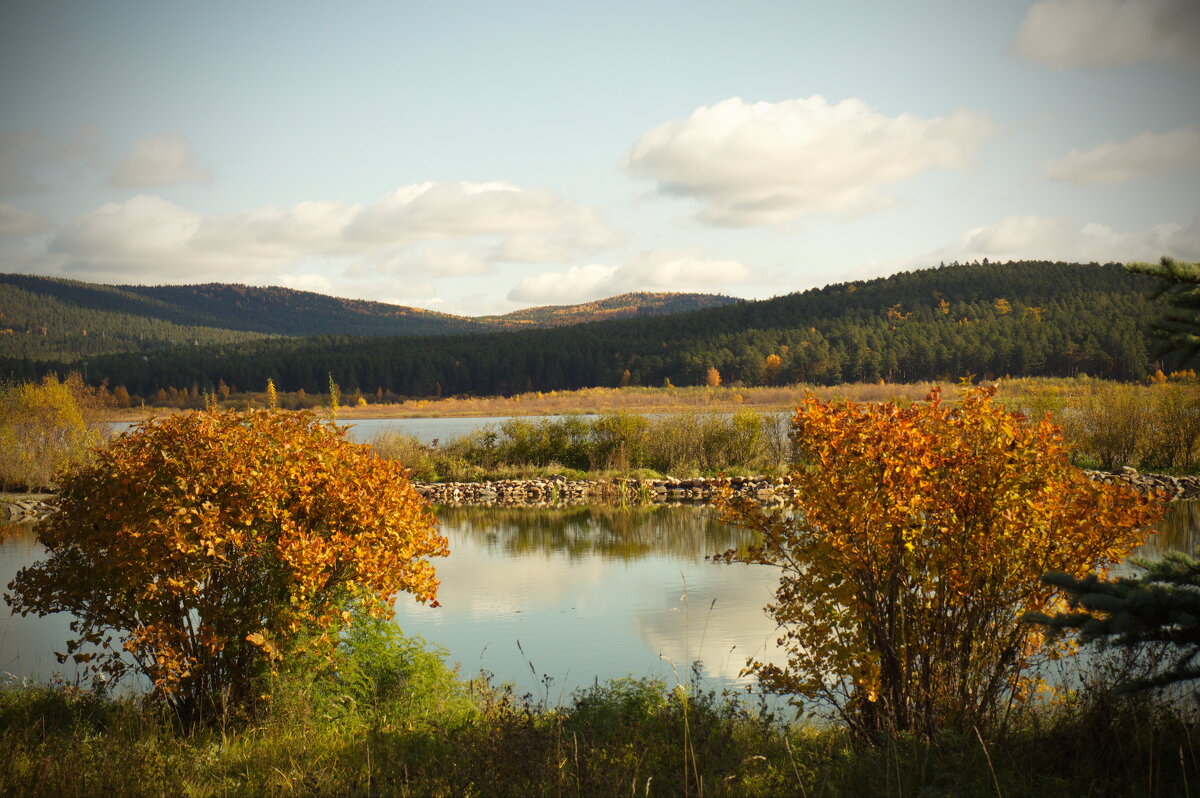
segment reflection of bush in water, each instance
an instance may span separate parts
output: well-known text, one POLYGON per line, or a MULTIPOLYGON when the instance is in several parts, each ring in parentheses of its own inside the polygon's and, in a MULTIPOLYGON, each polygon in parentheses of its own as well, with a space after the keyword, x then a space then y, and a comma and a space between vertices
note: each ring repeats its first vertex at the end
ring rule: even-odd
POLYGON ((751 540, 751 533, 719 523, 712 508, 658 506, 629 508, 586 506, 580 507, 527 509, 519 508, 441 507, 436 511, 439 519, 452 539, 461 536, 481 544, 501 547, 510 554, 541 553, 563 553, 572 558, 597 555, 621 559, 638 559, 649 555, 665 553, 694 560, 728 549, 746 546, 751 540))

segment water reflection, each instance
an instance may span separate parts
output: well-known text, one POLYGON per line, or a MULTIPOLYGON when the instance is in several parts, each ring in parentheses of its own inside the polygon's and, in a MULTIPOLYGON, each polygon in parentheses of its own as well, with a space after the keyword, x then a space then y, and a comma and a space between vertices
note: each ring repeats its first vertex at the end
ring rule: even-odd
POLYGON ((397 615, 402 628, 445 645, 468 674, 483 668, 527 691, 538 692, 543 674, 552 677, 551 701, 591 681, 633 674, 665 679, 687 678, 691 662, 701 660, 701 673, 713 688, 730 687, 746 683, 739 673, 748 656, 772 657, 776 629, 762 611, 777 582, 777 573, 768 567, 715 565, 703 557, 748 542, 748 533, 719 524, 710 508, 661 507, 568 509, 448 508, 439 511, 443 531, 450 539, 452 556, 439 565, 441 608, 431 609, 400 600, 397 615))
POLYGON ((1135 556, 1151 559, 1161 558, 1168 551, 1194 552, 1200 545, 1200 501, 1183 501, 1170 504, 1166 514, 1156 528, 1157 534, 1151 535, 1135 556))
MULTIPOLYGON (((557 509, 442 507, 437 512, 451 545, 452 556, 436 563, 441 582, 439 608, 422 607, 403 595, 397 603, 397 621, 404 630, 446 647, 468 676, 483 668, 527 691, 556 702, 576 687, 627 674, 658 677, 670 683, 687 676, 691 662, 699 660, 708 687, 732 687, 748 683, 738 674, 748 657, 779 662, 775 629, 763 610, 778 581, 778 572, 766 566, 712 565, 704 556, 749 543, 749 533, 721 524, 709 508, 656 506, 625 508, 574 507, 557 509), (548 688, 542 682, 543 674, 552 678, 548 688)), ((0 610, 0 670, 44 681, 63 667, 54 662, 53 651, 62 651, 69 633, 67 615, 21 618, 0 610)), ((1172 549, 1191 550, 1200 544, 1200 502, 1176 503, 1139 555, 1155 558, 1172 549)), ((0 588, 21 569, 43 555, 28 524, 0 545, 0 588)))
POLYGON ((633 560, 652 554, 668 554, 687 560, 701 559, 714 553, 747 545, 751 540, 751 533, 720 523, 711 507, 660 506, 618 507, 582 506, 531 510, 523 508, 438 507, 437 515, 445 527, 482 545, 502 548, 506 555, 516 557, 531 553, 555 553, 574 559, 597 556, 610 559, 633 560))
MULTIPOLYGON (((0 609, 0 674, 11 674, 43 682, 48 680, 56 673, 62 673, 71 679, 74 675, 74 665, 58 665, 53 653, 65 651, 67 641, 71 636, 69 626, 70 616, 60 613, 43 617, 13 615, 5 603, 0 609)), ((4 592, 19 570, 42 559, 45 551, 37 541, 33 523, 0 524, 0 540, 4 541, 0 549, 0 592, 4 592)))

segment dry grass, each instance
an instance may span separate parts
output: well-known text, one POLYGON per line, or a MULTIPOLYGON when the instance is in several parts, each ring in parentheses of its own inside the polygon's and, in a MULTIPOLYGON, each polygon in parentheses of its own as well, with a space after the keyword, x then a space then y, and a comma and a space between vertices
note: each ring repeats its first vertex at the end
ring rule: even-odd
MULTIPOLYGON (((694 411, 730 412, 742 409, 762 411, 786 411, 798 406, 809 391, 821 398, 847 398, 856 401, 915 401, 924 398, 932 383, 895 384, 891 383, 854 383, 835 386, 796 385, 767 387, 670 387, 587 388, 574 391, 531 392, 507 397, 456 397, 338 407, 338 419, 521 416, 622 413, 649 414, 694 411)), ((130 421, 188 411, 148 406, 111 410, 112 421, 130 421)), ((957 386, 943 386, 950 397, 957 394, 957 386)), ((328 406, 322 406, 319 410, 328 415, 328 406)))
MULTIPOLYGON (((1036 419, 1048 412, 1061 427, 1081 463, 1112 468, 1120 465, 1193 471, 1200 457, 1200 383, 1191 371, 1167 376, 1159 374, 1147 383, 1121 383, 1091 378, 1010 378, 997 381, 999 401, 1036 419)), ((821 386, 801 384, 769 387, 726 386, 593 388, 570 391, 533 392, 507 397, 459 397, 338 407, 337 418, 348 421, 375 418, 525 417, 586 414, 621 414, 644 415, 792 411, 811 393, 822 400, 843 399, 859 402, 910 402, 923 400, 935 383, 880 383, 821 386)), ((175 408, 140 407, 109 411, 113 420, 130 421, 188 411, 175 408)), ((221 404, 225 406, 266 406, 266 394, 240 394, 221 404)), ((945 400, 954 401, 962 389, 958 383, 941 384, 945 400)), ((280 394, 280 405, 291 408, 300 400, 295 394, 280 394)), ((329 418, 328 406, 318 406, 313 409, 329 418)), ((307 405, 319 401, 316 396, 303 397, 307 405)))

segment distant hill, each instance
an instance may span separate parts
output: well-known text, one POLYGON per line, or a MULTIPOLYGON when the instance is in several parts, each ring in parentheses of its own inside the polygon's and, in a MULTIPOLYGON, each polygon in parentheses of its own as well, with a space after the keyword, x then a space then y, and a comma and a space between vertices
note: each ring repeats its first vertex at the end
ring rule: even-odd
POLYGON ((386 303, 341 298, 281 287, 260 287, 221 283, 157 286, 116 286, 18 274, 0 274, 0 358, 27 358, 62 362, 105 354, 144 352, 180 346, 224 345, 275 336, 300 337, 324 335, 361 336, 426 336, 565 325, 614 318, 675 313, 736 302, 734 298, 699 294, 637 293, 580 305, 544 307, 476 319, 386 303))
MULTIPOLYGON (((269 376, 281 390, 325 391, 330 374, 346 391, 391 392, 407 396, 489 395, 623 385, 702 385, 713 368, 725 384, 836 383, 850 381, 956 380, 964 376, 1068 376, 1082 374, 1121 379, 1142 379, 1154 371, 1146 331, 1163 308, 1149 298, 1156 280, 1127 272, 1118 264, 1017 262, 1000 264, 958 264, 824 287, 761 301, 744 301, 683 313, 526 330, 419 337, 350 337, 276 338, 165 350, 152 356, 118 355, 92 358, 90 373, 142 395, 173 386, 263 386, 269 376)), ((47 363, 0 359, 0 377, 34 378, 44 372, 47 363)))
POLYGON ((121 352, 144 352, 187 345, 227 344, 264 338, 266 333, 224 328, 212 318, 140 296, 116 287, 20 275, 0 274, 0 357, 63 361, 121 352))
POLYGON ((533 307, 501 315, 479 317, 480 321, 491 322, 507 327, 550 327, 625 318, 665 315, 733 304, 741 300, 728 296, 696 293, 634 292, 586 303, 574 305, 533 307))

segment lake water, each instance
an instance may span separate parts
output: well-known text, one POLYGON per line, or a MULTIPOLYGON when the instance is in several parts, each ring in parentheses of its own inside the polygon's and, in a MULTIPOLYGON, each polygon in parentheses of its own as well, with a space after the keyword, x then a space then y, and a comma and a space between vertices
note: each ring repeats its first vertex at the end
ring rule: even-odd
MULTIPOLYGON (((718 523, 708 508, 665 507, 541 509, 441 508, 438 513, 453 554, 435 562, 442 582, 439 608, 422 607, 403 595, 397 603, 397 621, 402 629, 446 648, 468 677, 486 668, 500 681, 514 682, 519 690, 556 702, 581 685, 623 675, 656 676, 670 683, 689 677, 690 664, 698 659, 705 686, 720 689, 745 683, 737 674, 747 658, 777 659, 774 628, 763 611, 778 580, 771 567, 711 564, 704 557, 747 542, 746 533, 718 523)), ((68 617, 23 618, 0 611, 0 671, 44 681, 61 668, 52 657, 68 638, 68 617)), ((1190 550, 1200 543, 1200 502, 1177 503, 1141 554, 1154 558, 1171 549, 1190 550)), ((42 554, 28 527, 0 547, 0 585, 6 585, 19 568, 35 562, 42 554)))
MULTIPOLYGON (((424 443, 429 444, 436 439, 443 444, 489 425, 497 427, 512 416, 497 417, 423 418, 398 419, 394 418, 359 419, 342 422, 349 427, 348 437, 354 442, 369 443, 381 432, 388 431, 415 436, 424 443)), ((536 422, 543 420, 560 420, 566 416, 539 416, 535 417, 525 417, 527 421, 536 422)), ((593 415, 579 415, 583 419, 592 419, 598 417, 593 415)))
MULTIPOLYGON (((357 443, 370 443, 380 432, 391 431, 414 436, 427 445, 438 439, 443 444, 489 425, 497 427, 513 416, 493 417, 423 418, 376 418, 345 420, 338 422, 348 428, 348 438, 357 443)), ((132 427, 134 422, 114 422, 109 425, 115 434, 132 427)), ((559 415, 526 417, 532 423, 543 419, 558 420, 566 417, 559 415)), ((579 418, 594 419, 596 415, 580 415, 579 418)))

